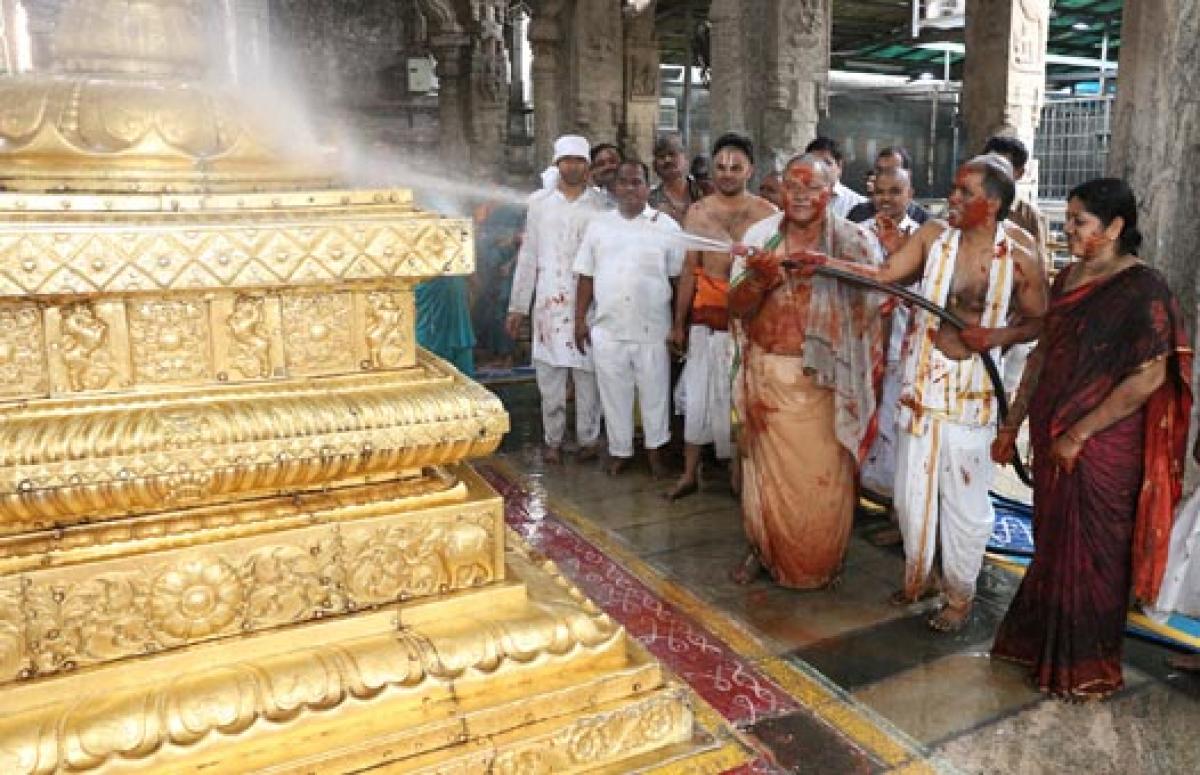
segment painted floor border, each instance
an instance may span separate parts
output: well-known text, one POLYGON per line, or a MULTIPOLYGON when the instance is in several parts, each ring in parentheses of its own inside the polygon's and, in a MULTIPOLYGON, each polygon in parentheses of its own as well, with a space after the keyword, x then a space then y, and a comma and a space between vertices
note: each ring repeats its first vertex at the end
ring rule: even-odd
MULTIPOLYGON (((546 501, 550 511, 622 566, 656 594, 679 608, 720 638, 738 655, 759 665, 762 670, 806 708, 886 765, 891 772, 916 773, 953 773, 957 770, 931 753, 908 735, 870 708, 857 700, 802 660, 778 656, 760 640, 744 630, 745 626, 678 584, 664 577, 627 547, 596 526, 573 505, 556 496, 547 496, 546 501)), ((490 458, 485 463, 514 483, 522 483, 525 477, 512 463, 501 458, 490 458)), ((727 726, 732 726, 713 709, 709 708, 727 726)))

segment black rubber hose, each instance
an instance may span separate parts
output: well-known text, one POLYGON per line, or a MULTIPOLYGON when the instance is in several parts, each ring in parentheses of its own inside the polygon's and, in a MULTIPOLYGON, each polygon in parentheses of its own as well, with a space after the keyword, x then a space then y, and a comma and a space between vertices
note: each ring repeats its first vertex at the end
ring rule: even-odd
MULTIPOLYGON (((891 284, 879 282, 861 275, 824 264, 812 267, 814 273, 861 286, 900 298, 927 311, 960 330, 968 326, 963 320, 947 310, 924 297, 905 288, 891 284)), ((1001 375, 989 352, 984 351, 979 355, 993 385, 998 407, 998 426, 1002 426, 1008 418, 1009 406, 1001 375)), ((1015 448, 1012 464, 1019 479, 1029 487, 1033 488, 1033 480, 1015 448)), ((789 268, 799 266, 796 262, 785 260, 782 265, 789 268)))

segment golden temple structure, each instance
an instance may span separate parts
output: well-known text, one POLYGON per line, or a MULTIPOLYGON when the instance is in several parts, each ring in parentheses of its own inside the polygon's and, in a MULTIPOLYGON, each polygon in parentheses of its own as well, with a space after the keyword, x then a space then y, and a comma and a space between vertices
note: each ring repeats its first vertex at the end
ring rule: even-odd
POLYGON ((425 277, 473 271, 470 223, 418 211, 407 190, 339 190, 319 161, 286 156, 234 96, 204 85, 203 6, 198 0, 77 0, 63 9, 52 72, 0 80, 0 488, 0 772, 344 772, 360 770, 525 773, 625 771, 683 754, 692 747, 693 715, 684 689, 549 564, 506 535, 500 497, 463 461, 493 452, 509 424, 496 397, 415 346, 413 285, 425 277))

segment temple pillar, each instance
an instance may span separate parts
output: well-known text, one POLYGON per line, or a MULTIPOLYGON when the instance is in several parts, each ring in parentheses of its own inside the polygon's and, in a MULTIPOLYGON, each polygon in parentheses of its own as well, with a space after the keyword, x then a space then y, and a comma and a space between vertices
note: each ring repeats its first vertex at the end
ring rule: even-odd
POLYGON ((469 68, 467 57, 470 39, 465 33, 457 31, 437 33, 430 39, 430 46, 436 60, 436 73, 439 85, 438 90, 439 146, 442 163, 448 171, 460 171, 467 166, 469 154, 464 124, 469 68))
POLYGON ((471 9, 469 91, 465 101, 468 111, 465 117, 469 144, 472 173, 489 177, 498 177, 503 162, 508 96, 508 53, 504 29, 509 4, 508 0, 474 0, 471 9))
POLYGON ((1197 328, 1200 266, 1195 247, 1200 241, 1200 220, 1195 209, 1200 199, 1200 185, 1194 171, 1200 167, 1200 51, 1195 44, 1200 38, 1200 4, 1186 0, 1142 0, 1126 3, 1123 19, 1113 134, 1108 159, 1108 173, 1127 179, 1139 201, 1139 227, 1146 239, 1140 254, 1163 272, 1183 307, 1193 334, 1197 328))
POLYGON ((551 161, 553 140, 560 134, 561 122, 560 99, 558 78, 561 43, 560 15, 563 9, 563 1, 543 2, 536 8, 527 33, 533 54, 531 67, 534 110, 534 140, 535 144, 534 163, 535 169, 540 169, 551 161))
POLYGON ((710 10, 712 61, 711 108, 713 135, 732 130, 748 133, 756 141, 759 170, 778 168, 813 139, 826 91, 831 10, 828 0, 713 0, 710 10))
POLYGON ((568 82, 570 119, 566 128, 585 136, 594 144, 602 142, 614 143, 618 141, 623 116, 625 88, 624 36, 621 0, 576 0, 570 27, 568 82))
MULTIPOLYGON (((963 105, 967 136, 965 156, 972 156, 982 148, 988 137, 997 134, 1011 135, 1020 139, 1032 153, 1044 97, 1045 61, 1050 9, 1049 0, 973 0, 966 5, 965 54, 963 82, 963 105)), ((1037 176, 1037 161, 1032 157, 1020 185, 1023 194, 1036 196, 1037 176)))
POLYGON ((659 78, 659 54, 655 26, 656 2, 651 0, 641 12, 628 11, 624 20, 625 84, 624 116, 619 144, 627 157, 651 160, 658 112, 659 78))

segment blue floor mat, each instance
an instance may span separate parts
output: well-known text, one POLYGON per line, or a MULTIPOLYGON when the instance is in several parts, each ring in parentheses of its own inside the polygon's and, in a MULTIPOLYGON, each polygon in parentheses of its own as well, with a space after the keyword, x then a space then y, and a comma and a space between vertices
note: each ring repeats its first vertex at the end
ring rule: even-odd
MULTIPOLYGON (((996 563, 1022 575, 1033 554, 1032 509, 1031 505, 991 493, 996 515, 996 521, 987 547, 996 563)), ((1200 651, 1200 620, 1173 613, 1164 624, 1152 619, 1138 610, 1131 610, 1128 616, 1126 628, 1128 633, 1171 646, 1193 651, 1200 651)))

